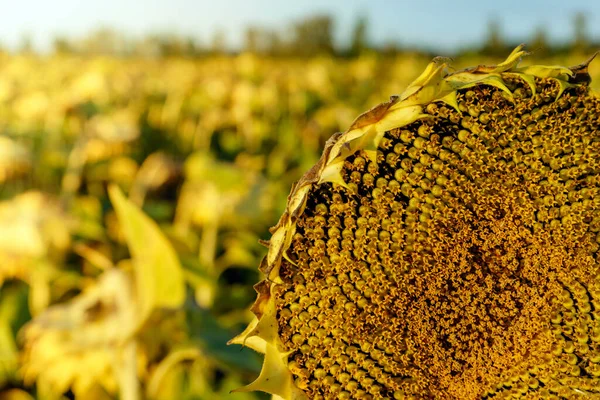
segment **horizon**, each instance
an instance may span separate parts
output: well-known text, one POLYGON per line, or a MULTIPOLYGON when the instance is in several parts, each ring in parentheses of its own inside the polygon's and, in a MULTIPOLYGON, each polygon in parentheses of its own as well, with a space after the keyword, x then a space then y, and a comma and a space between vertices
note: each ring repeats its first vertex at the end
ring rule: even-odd
POLYGON ((139 2, 131 0, 105 0, 99 9, 98 4, 81 3, 76 0, 58 0, 52 3, 25 1, 13 4, 5 10, 5 21, 0 27, 0 44, 10 50, 17 50, 28 38, 36 51, 50 51, 55 38, 79 39, 101 28, 108 28, 123 34, 127 38, 139 39, 151 34, 172 34, 190 38, 205 47, 218 31, 224 33, 228 50, 239 50, 243 44, 245 30, 252 25, 284 32, 291 23, 313 15, 330 15, 334 20, 333 36, 337 47, 347 46, 356 20, 363 15, 367 18, 369 43, 379 47, 390 41, 405 47, 417 47, 440 51, 456 51, 462 48, 479 44, 486 38, 489 21, 497 21, 503 38, 508 42, 528 41, 540 27, 544 28, 551 43, 567 43, 574 37, 573 18, 580 11, 586 16, 586 32, 591 41, 600 39, 600 4, 592 1, 574 1, 564 5, 557 0, 524 2, 515 0, 509 0, 500 5, 464 0, 451 3, 436 0, 425 3, 400 1, 390 5, 384 1, 368 2, 356 0, 333 0, 323 5, 317 0, 306 0, 301 3, 275 3, 265 0, 260 0, 250 3, 240 0, 233 0, 214 4, 206 1, 176 0, 169 3, 152 0, 144 3, 142 9, 139 2), (434 16, 431 11, 434 6, 437 10, 434 16))

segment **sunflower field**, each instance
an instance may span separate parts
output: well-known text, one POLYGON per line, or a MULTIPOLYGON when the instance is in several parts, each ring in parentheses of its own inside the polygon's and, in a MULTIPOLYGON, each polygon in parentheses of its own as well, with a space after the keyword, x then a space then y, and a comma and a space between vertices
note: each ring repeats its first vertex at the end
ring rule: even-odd
MULTIPOLYGON (((258 267, 267 250, 262 244, 284 210, 289 189, 318 159, 327 140, 334 132, 345 131, 361 112, 403 91, 431 59, 412 52, 390 57, 370 53, 353 59, 327 56, 304 59, 264 57, 246 53, 233 56, 146 59, 65 55, 0 55, 0 398, 53 400, 64 399, 257 399, 270 397, 260 393, 229 393, 253 380, 261 370, 262 357, 250 349, 226 344, 252 320, 250 308, 257 294, 252 286, 261 279, 258 267)), ((588 55, 575 55, 543 60, 533 56, 523 63, 577 65, 588 55)), ((454 67, 499 61, 479 57, 456 59, 454 67)), ((592 87, 600 88, 600 63, 591 63, 592 87)))

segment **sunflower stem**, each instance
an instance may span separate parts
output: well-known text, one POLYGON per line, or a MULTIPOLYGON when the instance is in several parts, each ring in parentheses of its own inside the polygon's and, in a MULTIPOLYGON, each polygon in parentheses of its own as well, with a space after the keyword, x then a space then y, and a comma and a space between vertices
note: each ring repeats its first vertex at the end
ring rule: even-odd
POLYGON ((118 375, 119 379, 120 399, 125 400, 141 400, 140 391, 137 373, 137 361, 136 357, 137 349, 137 345, 136 341, 132 339, 125 345, 119 365, 119 371, 118 375))

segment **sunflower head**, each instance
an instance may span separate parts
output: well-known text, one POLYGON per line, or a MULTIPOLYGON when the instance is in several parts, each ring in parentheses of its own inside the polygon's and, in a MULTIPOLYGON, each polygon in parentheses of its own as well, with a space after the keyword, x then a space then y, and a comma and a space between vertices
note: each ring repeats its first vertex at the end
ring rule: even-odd
POLYGON ((435 59, 404 93, 360 115, 346 132, 331 136, 319 162, 292 187, 285 213, 273 229, 268 252, 260 268, 267 278, 256 286, 258 297, 252 309, 256 318, 241 335, 232 340, 266 354, 263 369, 257 380, 241 390, 260 390, 291 399, 455 398, 459 399, 539 397, 576 398, 600 394, 600 285, 597 253, 600 241, 600 136, 599 132, 600 100, 589 88, 588 62, 574 67, 517 65, 526 53, 520 45, 500 64, 450 72, 444 59, 435 59))

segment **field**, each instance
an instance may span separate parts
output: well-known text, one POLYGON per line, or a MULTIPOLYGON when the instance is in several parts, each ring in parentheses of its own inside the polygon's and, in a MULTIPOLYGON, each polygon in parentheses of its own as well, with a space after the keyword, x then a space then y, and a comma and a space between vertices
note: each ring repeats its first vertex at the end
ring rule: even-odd
MULTIPOLYGON (((269 227, 277 223, 292 184, 317 161, 324 143, 332 133, 345 130, 359 113, 403 91, 430 60, 419 54, 406 54, 392 58, 372 54, 356 58, 273 59, 244 54, 238 56, 191 59, 122 59, 102 57, 1 55, 0 65, 0 398, 19 399, 164 399, 267 398, 260 394, 229 394, 230 390, 250 382, 260 371, 261 358, 248 349, 225 345, 252 317, 249 307, 256 296, 252 285, 260 280, 257 268, 266 251, 258 242, 269 238, 269 227)), ((588 55, 542 60, 536 63, 576 65, 588 55)), ((499 60, 480 58, 456 60, 456 68, 499 60)), ((600 89, 600 63, 591 64, 592 86, 600 89)))

